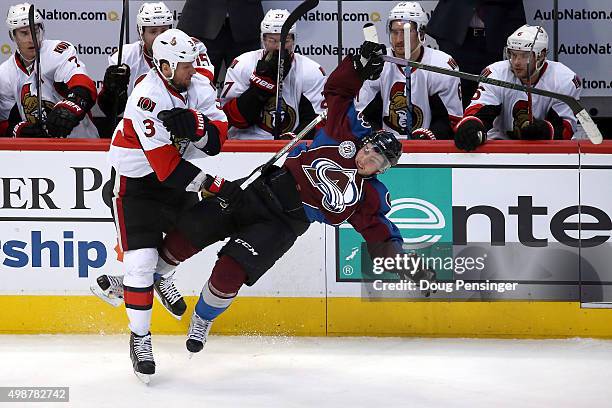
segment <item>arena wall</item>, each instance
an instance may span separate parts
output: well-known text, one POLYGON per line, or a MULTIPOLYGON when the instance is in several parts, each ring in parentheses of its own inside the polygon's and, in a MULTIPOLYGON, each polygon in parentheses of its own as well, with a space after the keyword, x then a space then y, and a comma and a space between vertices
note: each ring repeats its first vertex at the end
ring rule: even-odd
MULTIPOLYGON (((315 224, 254 287, 242 289, 231 309, 219 318, 212 332, 228 334, 508 337, 612 337, 611 310, 587 306, 603 306, 612 301, 612 275, 609 242, 612 229, 612 184, 608 182, 612 165, 612 141, 595 147, 587 142, 489 142, 476 153, 461 153, 449 142, 406 142, 401 165, 382 177, 391 190, 392 210, 389 216, 399 226, 407 243, 430 249, 429 255, 450 257, 456 264, 439 271, 440 279, 452 285, 425 300, 418 290, 378 290, 360 240, 349 226, 332 227, 315 224), (518 284, 508 291, 473 290, 455 287, 458 280, 474 283, 518 284), (483 257, 484 269, 456 262, 466 257, 483 257)), ((114 333, 128 330, 124 308, 113 308, 93 296, 88 289, 100 274, 120 274, 122 265, 116 258, 114 225, 100 192, 110 176, 106 160, 107 140, 0 140, 0 333, 114 333)), ((178 334, 186 332, 191 311, 222 244, 213 245, 182 265, 177 272, 177 286, 187 297, 189 309, 183 321, 175 321, 156 303, 153 315, 153 332, 178 334)), ((281 146, 278 142, 229 142, 219 156, 196 163, 208 171, 231 179, 246 175, 281 146)))

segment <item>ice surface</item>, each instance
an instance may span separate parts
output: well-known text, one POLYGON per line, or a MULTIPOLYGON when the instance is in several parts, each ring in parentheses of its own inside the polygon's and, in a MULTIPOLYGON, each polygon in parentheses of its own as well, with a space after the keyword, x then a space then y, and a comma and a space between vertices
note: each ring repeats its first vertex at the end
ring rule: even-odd
MULTIPOLYGON (((142 384, 133 373, 129 357, 128 335, 0 335, 0 386, 70 386, 70 404, 46 404, 52 407, 143 407, 147 408, 202 407, 468 407, 581 407, 612 407, 612 341, 581 339, 559 340, 500 340, 377 338, 305 338, 212 336, 204 350, 189 361, 182 336, 152 336, 157 368, 149 386, 142 384)), ((10 403, 10 407, 22 406, 33 407, 42 405, 10 403)))

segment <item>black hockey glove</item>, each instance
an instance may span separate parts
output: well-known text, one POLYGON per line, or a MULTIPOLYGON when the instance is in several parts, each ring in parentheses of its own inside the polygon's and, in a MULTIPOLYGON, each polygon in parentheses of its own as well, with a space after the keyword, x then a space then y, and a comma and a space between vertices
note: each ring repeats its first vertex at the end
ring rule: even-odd
POLYGON ((26 138, 48 138, 49 136, 43 127, 39 122, 33 123, 25 121, 22 121, 15 126, 13 130, 13 137, 26 138))
POLYGON ((361 46, 359 55, 354 55, 352 58, 354 67, 360 76, 362 80, 374 80, 379 78, 384 66, 384 62, 381 56, 386 54, 386 49, 385 45, 367 41, 365 41, 361 46))
POLYGON ((130 79, 130 70, 129 65, 123 64, 121 65, 111 65, 106 69, 103 83, 105 91, 107 91, 117 95, 123 92, 127 92, 128 87, 130 79))
POLYGON ((421 292, 425 297, 429 297, 432 293, 436 293, 438 289, 431 289, 431 284, 436 282, 436 274, 434 270, 426 269, 418 269, 415 273, 406 278, 413 280, 421 288, 421 281, 426 281, 430 284, 423 284, 423 288, 421 292))
POLYGON ((520 138, 524 140, 550 140, 554 139, 554 128, 552 124, 546 120, 534 119, 532 123, 520 129, 520 138))
POLYGON ((455 144, 458 149, 467 151, 471 151, 475 149, 486 141, 486 130, 481 120, 474 116, 466 116, 458 123, 455 132, 455 144))
MULTIPOLYGON (((279 53, 277 49, 275 51, 267 53, 264 57, 257 62, 256 68, 250 78, 250 81, 253 86, 269 94, 272 94, 276 92, 276 84, 278 72, 278 59, 279 53)), ((285 78, 291 66, 291 57, 286 49, 284 51, 284 70, 283 72, 285 78)))
POLYGON ((172 108, 174 109, 160 111, 156 117, 162 121, 165 128, 176 138, 186 138, 194 142, 200 140, 206 133, 206 125, 211 121, 203 114, 195 110, 180 108, 172 108))
POLYGON ((66 99, 57 103, 47 115, 46 126, 48 132, 51 137, 67 137, 86 115, 93 105, 93 102, 88 90, 82 87, 75 87, 70 89, 66 99))
POLYGON ((238 206, 242 200, 243 196, 243 191, 241 188, 239 183, 235 181, 226 180, 218 176, 214 177, 207 175, 200 189, 203 197, 216 197, 225 205, 227 209, 238 206))
POLYGON ((394 272, 403 280, 409 280, 415 282, 420 290, 421 286, 422 288, 421 292, 426 298, 437 291, 436 289, 432 290, 431 287, 431 283, 436 283, 436 274, 434 270, 424 268, 419 261, 424 260, 418 258, 416 252, 412 251, 404 255, 415 258, 417 262, 409 262, 402 268, 389 270, 389 272, 394 272), (421 281, 426 281, 430 284, 425 283, 421 284, 421 281))

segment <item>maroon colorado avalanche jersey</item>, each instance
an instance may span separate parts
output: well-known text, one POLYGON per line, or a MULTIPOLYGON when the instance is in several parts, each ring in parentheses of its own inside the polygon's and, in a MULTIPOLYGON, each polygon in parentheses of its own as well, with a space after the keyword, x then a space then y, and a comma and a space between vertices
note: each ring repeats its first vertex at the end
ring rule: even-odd
POLYGON ((326 125, 318 131, 311 145, 301 144, 291 151, 284 165, 291 173, 298 184, 305 211, 311 222, 316 221, 332 225, 337 225, 347 220, 369 243, 393 241, 401 245, 402 239, 397 227, 384 216, 390 209, 388 189, 374 176, 364 178, 358 174, 355 159, 362 138, 370 134, 371 127, 360 118, 355 108, 353 101, 362 85, 362 81, 353 67, 350 57, 346 57, 328 79, 324 89, 324 94, 328 109, 326 125))

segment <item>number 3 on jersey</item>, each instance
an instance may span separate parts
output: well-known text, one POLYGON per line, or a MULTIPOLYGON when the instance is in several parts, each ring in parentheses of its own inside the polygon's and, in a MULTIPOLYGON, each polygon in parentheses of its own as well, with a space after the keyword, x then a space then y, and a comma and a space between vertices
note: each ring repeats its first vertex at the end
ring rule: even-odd
POLYGON ((145 126, 145 136, 147 137, 151 137, 155 135, 155 129, 153 120, 149 119, 145 119, 143 122, 143 123, 145 126))

